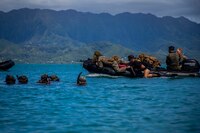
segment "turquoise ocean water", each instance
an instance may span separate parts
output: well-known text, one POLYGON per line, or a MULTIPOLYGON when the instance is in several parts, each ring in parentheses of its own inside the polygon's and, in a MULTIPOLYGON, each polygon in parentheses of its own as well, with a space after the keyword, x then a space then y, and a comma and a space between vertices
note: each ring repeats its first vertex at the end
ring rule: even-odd
POLYGON ((147 79, 139 78, 133 79, 120 77, 116 78, 100 77, 87 77, 88 86, 76 86, 76 76, 82 71, 85 76, 89 73, 82 68, 81 64, 75 64, 55 65, 17 64, 7 72, 0 71, 0 133, 15 132, 20 132, 18 133, 29 132, 46 133, 53 132, 65 133, 68 132, 108 132, 155 133, 196 133, 200 132, 200 78, 157 78, 147 79), (25 75, 29 77, 29 83, 26 85, 14 84, 16 85, 6 85, 4 81, 7 74, 18 75, 25 75), (55 74, 60 77, 61 82, 54 82, 49 85, 41 85, 36 83, 43 73, 51 74, 55 74))

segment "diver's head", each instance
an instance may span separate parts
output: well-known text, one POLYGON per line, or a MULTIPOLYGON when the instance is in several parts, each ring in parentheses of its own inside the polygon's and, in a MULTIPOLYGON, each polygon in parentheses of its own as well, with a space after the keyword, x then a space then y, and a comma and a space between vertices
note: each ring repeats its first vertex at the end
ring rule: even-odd
POLYGON ((7 75, 6 78, 5 82, 7 83, 5 84, 15 84, 16 79, 15 78, 15 77, 11 75, 7 75))
POLYGON ((86 78, 84 76, 80 76, 78 79, 78 80, 77 84, 80 85, 86 85, 86 78))
POLYGON ((79 81, 85 82, 84 81, 86 82, 86 78, 84 76, 80 76, 79 79, 79 81))

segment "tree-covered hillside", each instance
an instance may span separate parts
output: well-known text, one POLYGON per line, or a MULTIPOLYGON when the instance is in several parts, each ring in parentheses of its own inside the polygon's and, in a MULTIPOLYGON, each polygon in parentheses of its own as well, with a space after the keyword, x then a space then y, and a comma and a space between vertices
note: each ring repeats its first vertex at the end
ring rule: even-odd
POLYGON ((14 10, 7 12, 0 12, 0 35, 1 43, 0 54, 2 58, 15 57, 29 59, 28 57, 31 56, 29 62, 37 62, 37 55, 44 57, 46 61, 52 61, 54 58, 62 60, 57 62, 76 60, 86 57, 94 51, 89 51, 95 49, 102 48, 102 42, 107 42, 103 44, 112 44, 113 47, 111 47, 104 45, 104 49, 108 49, 108 51, 116 51, 110 48, 120 49, 122 46, 126 50, 122 52, 122 50, 117 54, 125 53, 127 49, 135 51, 142 51, 157 55, 159 58, 163 58, 166 54, 168 45, 173 45, 177 47, 182 47, 187 55, 193 58, 200 58, 200 24, 194 23, 183 17, 177 18, 169 17, 157 17, 151 14, 146 14, 138 13, 134 14, 130 13, 123 13, 115 15, 111 15, 106 13, 97 14, 81 12, 78 12, 74 10, 65 10, 61 11, 33 9, 23 8, 25 9, 14 10), (77 51, 82 53, 81 57, 75 54, 77 51), (8 53, 5 54, 5 48, 8 53), (61 57, 65 57, 65 59, 61 59, 61 57), (17 52, 12 53, 12 50, 17 52), (68 54, 65 53, 69 50, 68 54), (32 56, 31 53, 36 56, 32 56), (25 52, 29 55, 24 54, 25 52), (30 50, 30 52, 26 51, 30 50), (119 45, 114 44, 121 44, 119 45))

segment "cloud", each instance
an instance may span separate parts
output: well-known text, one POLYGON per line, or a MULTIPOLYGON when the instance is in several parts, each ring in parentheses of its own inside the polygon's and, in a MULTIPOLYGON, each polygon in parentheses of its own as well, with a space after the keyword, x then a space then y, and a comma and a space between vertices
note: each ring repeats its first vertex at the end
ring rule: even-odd
POLYGON ((136 13, 140 12, 145 13, 151 13, 160 16, 173 16, 177 17, 180 16, 184 16, 196 21, 200 22, 200 4, 199 0, 175 0, 171 1, 167 0, 1 0, 0 3, 0 10, 7 11, 14 9, 25 8, 23 7, 34 8, 42 8, 42 9, 46 8, 50 9, 59 10, 74 9, 79 11, 90 12, 98 13, 103 12, 107 12, 113 14, 115 14, 123 12, 129 12, 136 13))

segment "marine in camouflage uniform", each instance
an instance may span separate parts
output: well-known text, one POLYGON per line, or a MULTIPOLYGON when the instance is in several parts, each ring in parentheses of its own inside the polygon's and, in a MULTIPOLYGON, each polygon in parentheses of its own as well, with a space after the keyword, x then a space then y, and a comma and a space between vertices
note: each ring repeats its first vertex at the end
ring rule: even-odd
POLYGON ((170 46, 169 49, 169 53, 167 57, 166 56, 166 60, 167 70, 172 70, 173 71, 180 70, 179 62, 179 58, 178 54, 174 51, 174 46, 170 46))
POLYGON ((161 65, 160 61, 157 59, 155 57, 144 54, 140 54, 138 58, 139 62, 140 61, 149 67, 155 69, 155 68, 159 68, 161 65))
POLYGON ((126 71, 126 67, 119 67, 119 64, 125 64, 125 62, 124 62, 120 59, 121 58, 117 56, 113 56, 112 59, 113 60, 112 64, 112 68, 117 72, 125 72, 126 71))

